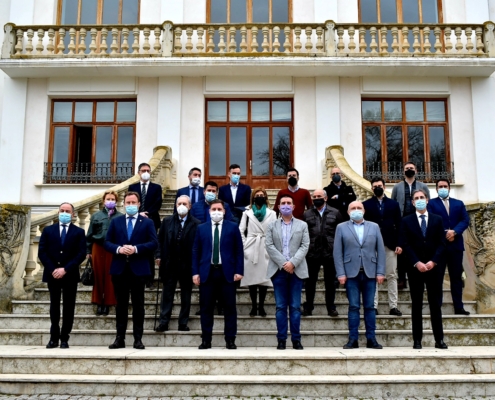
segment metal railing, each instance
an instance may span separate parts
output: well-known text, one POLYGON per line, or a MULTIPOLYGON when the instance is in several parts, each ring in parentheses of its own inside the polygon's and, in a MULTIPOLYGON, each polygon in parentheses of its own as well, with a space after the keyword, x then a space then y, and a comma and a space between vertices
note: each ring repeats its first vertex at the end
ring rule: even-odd
MULTIPOLYGON (((404 179, 404 162, 364 162, 363 169, 363 174, 364 178, 370 181, 375 177, 381 177, 388 183, 398 182, 404 179)), ((455 179, 454 162, 426 162, 416 164, 417 171, 416 174, 416 178, 420 181, 428 183, 433 183, 439 179, 448 179, 451 183, 455 183, 455 179)))
POLYGON ((122 182, 130 178, 134 175, 134 163, 130 162, 123 162, 119 163, 45 163, 44 168, 43 183, 50 184, 88 184, 93 183, 110 184, 114 184, 122 182))

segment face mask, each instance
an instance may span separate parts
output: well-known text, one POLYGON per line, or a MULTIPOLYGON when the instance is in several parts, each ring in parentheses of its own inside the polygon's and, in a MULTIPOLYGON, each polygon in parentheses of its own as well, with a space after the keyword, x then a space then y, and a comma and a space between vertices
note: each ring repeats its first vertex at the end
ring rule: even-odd
POLYGON ((236 186, 239 183, 240 179, 240 175, 232 175, 231 178, 231 182, 235 184, 236 186))
POLYGON ((380 187, 377 187, 373 189, 373 193, 374 191, 375 196, 380 197, 383 195, 384 191, 384 189, 380 187))
POLYGON ((116 205, 116 202, 114 201, 106 201, 105 203, 105 207, 108 209, 114 209, 116 205))
POLYGON ((422 199, 415 201, 415 206, 416 210, 421 211, 426 209, 427 204, 426 200, 422 199))
POLYGON ((443 199, 447 198, 449 195, 449 190, 445 188, 442 188, 437 191, 440 198, 441 197, 443 199))
POLYGON ((290 205, 281 205, 279 209, 282 215, 285 216, 289 216, 291 215, 293 211, 293 207, 290 205))
POLYGON ((144 181, 148 181, 150 178, 150 173, 146 172, 145 172, 141 174, 141 179, 144 181))
POLYGON ((364 215, 363 211, 359 210, 352 210, 350 214, 350 218, 354 221, 360 221, 362 220, 364 215))
POLYGON ((211 211, 210 214, 210 218, 215 222, 219 222, 223 220, 224 214, 223 212, 219 211, 211 211))
POLYGON ((195 177, 196 178, 192 178, 191 183, 194 186, 199 186, 201 182, 201 178, 195 177))
POLYGON ((59 219, 60 223, 65 224, 66 224, 70 223, 72 219, 72 215, 68 213, 62 212, 64 213, 59 213, 59 219))
POLYGON ((184 205, 181 205, 177 207, 177 211, 179 215, 184 216, 188 213, 189 209, 184 205))
POLYGON ((208 193, 205 193, 205 200, 208 202, 210 202, 216 199, 216 194, 210 192, 206 192, 208 193))
POLYGON ((416 172, 413 170, 406 170, 405 172, 405 176, 409 178, 410 178, 414 177, 416 172))
POLYGON ((325 200, 321 198, 318 198, 313 200, 313 203, 316 208, 319 208, 323 206, 325 202, 325 200))
POLYGON ((293 187, 295 187, 297 184, 297 179, 294 177, 290 177, 288 180, 288 184, 293 187))
POLYGON ((332 181, 335 183, 339 183, 341 180, 342 179, 340 175, 338 174, 332 176, 332 181))
POLYGON ((131 216, 135 215, 138 211, 138 206, 134 205, 127 205, 129 206, 125 206, 126 212, 127 214, 131 216))
POLYGON ((266 198, 264 197, 255 197, 254 199, 254 203, 258 206, 261 207, 264 205, 266 205, 266 198))

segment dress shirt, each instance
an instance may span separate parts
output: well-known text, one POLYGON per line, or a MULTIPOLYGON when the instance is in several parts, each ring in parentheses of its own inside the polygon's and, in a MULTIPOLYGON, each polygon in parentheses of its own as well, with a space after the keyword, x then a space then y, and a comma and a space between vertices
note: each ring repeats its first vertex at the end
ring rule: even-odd
POLYGON ((146 182, 140 181, 140 191, 142 192, 143 183, 145 185, 146 189, 146 193, 148 193, 148 191, 150 180, 149 180, 146 182))
MULTIPOLYGON (((218 222, 219 240, 219 264, 222 264, 221 253, 221 242, 221 236, 222 230, 223 218, 222 221, 218 222)), ((212 233, 212 253, 211 264, 213 264, 213 258, 214 242, 215 228, 217 223, 212 220, 211 219, 212 233)))
POLYGON ((450 200, 449 195, 447 198, 443 199, 441 199, 443 204, 444 204, 445 208, 446 208, 447 214, 450 214, 450 200))
MULTIPOLYGON (((129 215, 127 213, 125 214, 126 220, 126 229, 129 221, 129 218, 133 217, 132 221, 133 229, 135 229, 135 227, 139 213, 137 213, 134 215, 133 216, 129 215)), ((119 246, 116 251, 116 254, 119 254, 119 251, 122 246, 119 246)), ((134 246, 136 255, 138 252, 137 247, 135 246, 134 246)))
MULTIPOLYGON (((291 231, 293 223, 293 217, 292 217, 289 223, 285 223, 285 222, 282 218, 281 221, 281 225, 282 235, 283 249, 282 253, 287 261, 290 261, 291 257, 290 250, 289 246, 291 237, 291 231)), ((279 269, 282 269, 282 266, 280 266, 279 269)))
POLYGON ((321 210, 318 210, 317 208, 317 210, 322 218, 323 216, 323 214, 326 208, 326 204, 323 206, 322 206, 321 210))
POLYGON ((238 185, 236 185, 231 183, 230 186, 231 193, 232 195, 233 201, 235 204, 237 191, 238 189, 238 185))
POLYGON ((182 217, 183 216, 178 215, 179 219, 180 224, 181 222, 181 226, 183 229, 185 221, 187 220, 188 214, 186 214, 186 215, 182 217))
POLYGON ((288 190, 293 193, 297 192, 299 189, 300 188, 298 184, 294 189, 290 186, 288 186, 288 190))
POLYGON ((428 222, 429 216, 428 218, 428 214, 427 210, 424 214, 422 214, 416 211, 416 214, 418 222, 421 228, 422 217, 421 219, 420 216, 423 215, 425 216, 426 227, 428 227, 428 222))
POLYGON ((353 221, 352 221, 357 237, 358 235, 359 243, 362 244, 363 242, 364 230, 364 226, 365 222, 363 219, 363 222, 359 224, 353 221))
POLYGON ((64 224, 60 223, 59 226, 59 232, 61 237, 62 233, 62 232, 64 225, 66 226, 66 233, 68 233, 69 227, 71 223, 65 224, 64 224))

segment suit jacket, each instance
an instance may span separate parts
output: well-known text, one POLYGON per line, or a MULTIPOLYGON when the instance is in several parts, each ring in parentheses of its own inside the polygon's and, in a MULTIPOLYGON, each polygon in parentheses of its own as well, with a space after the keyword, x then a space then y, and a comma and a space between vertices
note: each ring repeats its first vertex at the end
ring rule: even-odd
MULTIPOLYGON (((148 216, 153 222, 156 230, 160 227, 161 220, 159 212, 161 208, 163 199, 162 196, 162 187, 158 184, 150 182, 148 188, 145 200, 144 207, 144 211, 148 212, 148 216)), ((133 191, 139 193, 141 204, 141 194, 142 182, 140 182, 129 186, 128 190, 133 191)))
MULTIPOLYGON (((230 221, 223 220, 220 241, 220 253, 222 264, 222 269, 227 282, 233 283, 235 274, 244 275, 244 259, 242 238, 237 224, 230 221)), ((192 254, 192 276, 196 275, 200 275, 200 283, 206 282, 209 276, 211 266, 213 249, 213 238, 211 221, 198 226, 195 237, 192 254)))
POLYGON ((345 276, 348 278, 353 278, 357 276, 362 265, 365 273, 368 278, 376 278, 377 275, 385 276, 385 265, 386 259, 385 254, 385 250, 379 226, 373 222, 365 220, 364 225, 363 244, 360 243, 352 221, 347 221, 340 224, 337 227, 334 244, 334 251, 333 251, 337 277, 345 276))
POLYGON ((113 219, 111 221, 104 246, 105 250, 109 252, 113 255, 110 271, 110 275, 119 275, 123 273, 127 262, 128 262, 133 273, 137 276, 150 276, 150 256, 153 256, 158 244, 155 227, 150 219, 138 215, 130 240, 129 241, 127 233, 126 214, 113 219), (121 254, 117 254, 117 247, 129 244, 137 247, 137 252, 129 256, 121 254))
POLYGON ((80 281, 79 267, 86 257, 86 242, 84 230, 71 223, 68 227, 66 237, 63 246, 61 242, 60 227, 59 222, 43 229, 39 243, 38 257, 44 268, 42 280, 48 282, 53 279, 52 274, 56 268, 64 268, 67 274, 61 279, 80 281))
MULTIPOLYGON (((189 186, 185 186, 187 187, 180 188, 177 192, 174 203, 174 213, 176 212, 176 208, 177 200, 180 196, 186 195, 190 197, 190 190, 189 186)), ((204 193, 204 188, 200 186, 198 186, 196 190, 198 191, 198 193, 197 198, 198 198, 197 202, 200 202, 205 200, 204 193)))
MULTIPOLYGON (((209 211, 211 206, 205 201, 201 201, 203 202, 198 202, 193 205, 190 211, 189 215, 191 215, 197 219, 202 223, 211 222, 209 211)), ((234 220, 232 213, 228 204, 225 204, 225 220, 232 221, 234 220)))
POLYGON ((456 234, 453 242, 446 241, 446 247, 450 250, 455 250, 464 251, 464 243, 462 233, 469 227, 470 219, 465 206, 462 201, 449 197, 449 213, 448 213, 441 198, 436 198, 429 201, 427 208, 429 212, 439 215, 442 218, 444 230, 454 230, 456 234))
POLYGON ((441 217, 432 213, 428 213, 428 217, 426 237, 423 236, 419 222, 415 213, 403 218, 401 228, 399 243, 408 259, 409 263, 409 267, 413 267, 419 261, 426 263, 430 261, 440 264, 444 262, 445 240, 445 234, 441 217))
POLYGON ((307 224, 310 237, 310 244, 307 256, 309 258, 321 258, 319 257, 329 258, 333 258, 333 246, 336 228, 338 224, 344 221, 344 220, 340 212, 327 204, 323 212, 323 216, 321 216, 318 210, 314 207, 304 212, 304 219, 307 224))
MULTIPOLYGON (((405 192, 404 184, 405 180, 402 180, 393 187, 392 192, 391 198, 399 203, 402 216, 404 214, 405 192)), ((426 191, 428 200, 430 199, 430 192, 428 186, 424 183, 416 180, 416 190, 420 189, 426 191)))
POLYGON ((177 238, 180 226, 179 215, 176 213, 171 216, 164 218, 160 227, 158 239, 159 245, 157 250, 156 257, 160 259, 160 276, 162 279, 173 274, 190 277, 192 272, 192 252, 196 231, 200 221, 188 214, 181 235, 180 248, 177 242, 177 238))
MULTIPOLYGON (((293 217, 292 224, 291 235, 289 245, 289 250, 291 257, 290 261, 295 267, 294 272, 298 278, 305 279, 309 277, 307 263, 305 258, 309 248, 310 241, 308 227, 307 223, 293 217)), ((282 219, 280 218, 271 223, 267 229, 265 241, 268 255, 270 259, 268 264, 267 275, 268 280, 282 267, 286 260, 283 254, 282 219)))
POLYGON ((219 190, 218 198, 222 200, 229 205, 234 218, 234 222, 239 224, 242 217, 242 213, 245 211, 245 207, 250 205, 251 190, 250 186, 245 184, 239 183, 238 185, 236 197, 235 202, 234 202, 229 184, 220 187, 219 190))
POLYGON ((323 189, 326 191, 328 198, 328 205, 339 210, 344 220, 349 220, 348 209, 349 204, 356 200, 357 198, 352 187, 347 185, 346 183, 342 181, 340 188, 332 182, 326 187, 323 189), (338 199, 332 199, 333 195, 338 195, 338 199))
POLYGON ((379 225, 383 240, 385 246, 391 250, 395 250, 398 245, 398 240, 401 224, 401 211, 398 202, 385 196, 383 197, 382 206, 383 211, 381 214, 379 209, 380 205, 376 196, 373 197, 363 202, 366 220, 376 223, 379 225))

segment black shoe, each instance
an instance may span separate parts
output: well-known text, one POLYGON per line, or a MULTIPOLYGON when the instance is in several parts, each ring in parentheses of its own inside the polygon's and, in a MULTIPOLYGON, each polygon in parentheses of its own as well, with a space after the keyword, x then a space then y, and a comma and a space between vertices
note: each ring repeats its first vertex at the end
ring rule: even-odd
POLYGON ((328 315, 332 317, 336 317, 340 315, 339 314, 338 311, 334 309, 335 310, 330 310, 328 313, 328 315))
POLYGON ((302 316, 312 316, 312 310, 307 309, 306 307, 302 307, 301 312, 302 316))
POLYGON ((190 331, 190 328, 186 325, 179 325, 178 328, 179 331, 190 331))
POLYGON ((68 349, 69 347, 69 345, 67 341, 61 341, 60 348, 63 349, 68 349))
POLYGON ((165 332, 169 330, 168 324, 162 323, 161 323, 156 327, 155 332, 165 332))
POLYGON ((455 315, 470 315, 470 312, 465 310, 465 309, 461 308, 463 309, 455 309, 455 315))
POLYGON ((405 280, 403 281, 398 281, 398 290, 402 290, 407 289, 407 281, 405 280))
POLYGON ((303 350, 304 348, 301 343, 301 341, 297 340, 296 340, 292 342, 293 346, 293 349, 298 350, 303 350))
POLYGON ((258 311, 258 315, 262 317, 266 317, 267 315, 265 310, 263 306, 259 306, 258 311))
POLYGON ((440 341, 435 343, 435 348, 442 349, 448 349, 448 347, 444 342, 443 340, 440 341))
POLYGON ((202 341, 201 345, 197 348, 200 349, 211 349, 211 340, 210 342, 206 341, 202 341))
POLYGON ((279 339, 278 341, 277 350, 285 350, 286 348, 286 340, 283 340, 279 339))
POLYGON ((249 315, 251 316, 249 317, 255 317, 257 314, 257 307, 253 306, 250 311, 249 315))
POLYGON ((134 341, 133 348, 135 349, 144 350, 145 348, 144 344, 142 343, 141 339, 138 339, 134 341))
POLYGON ((218 307, 218 314, 219 316, 223 316, 224 315, 224 311, 223 308, 218 307))
POLYGON ((125 348, 125 341, 124 339, 120 337, 116 337, 115 341, 109 347, 109 349, 114 349, 125 348))
POLYGON ((389 313, 390 315, 401 316, 402 316, 402 312, 396 308, 392 308, 389 313))
POLYGON ((420 340, 414 340, 413 349, 422 349, 422 345, 420 340))
POLYGON ((55 348, 59 347, 58 339, 57 341, 50 340, 46 346, 47 349, 55 348))
POLYGON ((104 307, 101 305, 99 305, 97 306, 96 315, 102 315, 103 311, 102 308, 104 307))
POLYGON ((343 348, 346 349, 350 349, 359 348, 359 345, 357 340, 351 341, 353 340, 349 340, 349 342, 344 345, 343 348))
POLYGON ((195 314, 196 316, 200 316, 201 314, 199 309, 195 314))
POLYGON ((383 349, 383 346, 379 344, 376 340, 377 339, 369 339, 368 338, 366 347, 368 348, 377 349, 383 349))
POLYGON ((379 313, 377 309, 375 307, 374 312, 375 310, 375 315, 379 315, 379 313))
POLYGON ((237 347, 235 343, 235 340, 226 340, 226 348, 230 350, 238 349, 237 348, 237 347))
POLYGON ((102 308, 101 315, 106 316, 108 316, 109 312, 109 306, 102 306, 102 308))
POLYGON ((154 290, 156 288, 153 281, 151 280, 152 281, 148 281, 145 286, 146 286, 146 288, 150 290, 154 290))

